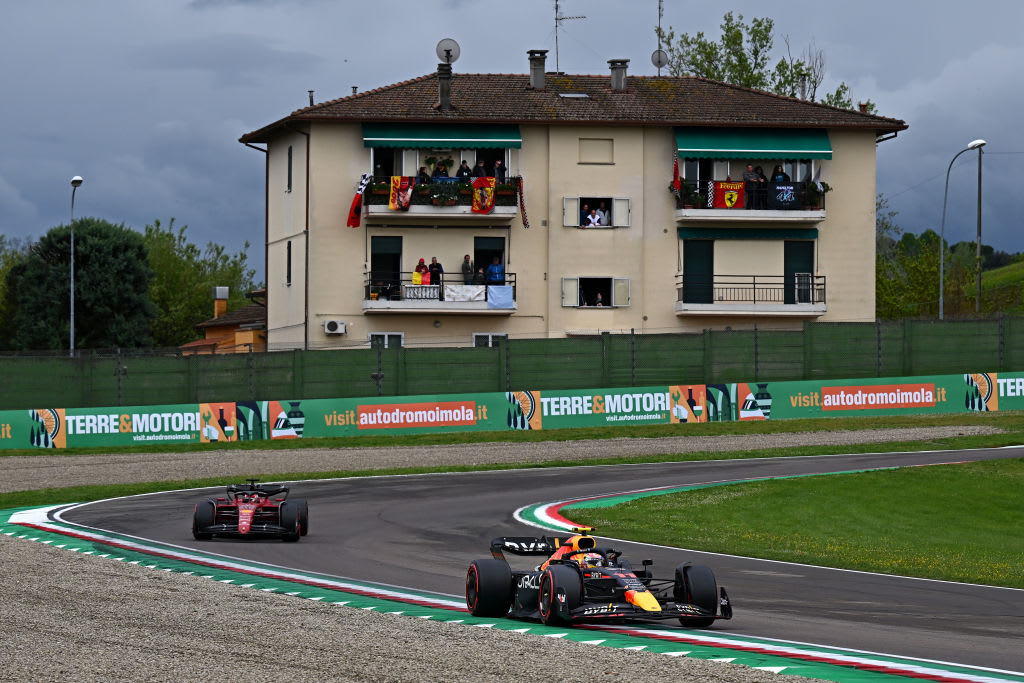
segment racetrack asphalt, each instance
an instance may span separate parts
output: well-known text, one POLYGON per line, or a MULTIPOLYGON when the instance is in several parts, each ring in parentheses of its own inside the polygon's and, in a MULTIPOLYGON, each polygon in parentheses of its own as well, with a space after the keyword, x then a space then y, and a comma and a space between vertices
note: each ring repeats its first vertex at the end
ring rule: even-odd
MULTIPOLYGON (((545 532, 522 525, 511 516, 517 508, 534 503, 667 485, 985 459, 1021 457, 1021 449, 999 449, 946 453, 872 454, 502 471, 304 482, 293 485, 293 495, 308 498, 311 509, 311 533, 296 545, 231 541, 196 542, 190 536, 191 507, 203 492, 176 492, 86 505, 65 516, 70 521, 190 547, 343 577, 363 579, 460 595, 466 566, 473 559, 487 556, 490 538, 505 535, 540 535, 545 532)), ((1024 668, 1019 636, 1024 630, 1024 591, 845 571, 615 542, 635 562, 647 556, 655 560, 656 576, 686 559, 709 565, 733 598, 736 616, 731 622, 717 622, 713 630, 821 644, 1018 671, 1024 668)), ((898 515, 898 500, 877 514, 898 515)))

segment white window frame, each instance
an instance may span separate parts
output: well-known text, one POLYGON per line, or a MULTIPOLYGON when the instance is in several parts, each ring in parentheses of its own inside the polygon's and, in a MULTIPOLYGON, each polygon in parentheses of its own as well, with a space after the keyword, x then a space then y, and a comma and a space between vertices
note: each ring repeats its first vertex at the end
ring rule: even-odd
POLYGON ((601 308, 622 308, 631 306, 630 279, 610 276, 576 276, 561 278, 561 307, 596 309, 601 308), (587 306, 580 303, 580 288, 579 279, 606 279, 610 281, 610 303, 600 307, 587 306), (625 301, 620 300, 624 297, 625 301))
MULTIPOLYGON (((631 226, 631 198, 608 197, 611 203, 611 209, 613 224, 608 226, 591 227, 587 229, 603 229, 626 228, 631 226)), ((580 201, 581 197, 563 196, 563 227, 572 227, 579 228, 580 201)))
POLYGON ((384 338, 384 348, 395 348, 388 345, 388 338, 396 336, 399 338, 399 347, 405 347, 404 338, 406 333, 402 332, 379 331, 368 333, 368 343, 371 349, 375 338, 380 337, 384 338))
POLYGON ((487 343, 485 347, 490 348, 495 346, 495 339, 507 342, 509 337, 507 333, 472 333, 473 346, 476 348, 484 348, 477 343, 480 338, 487 338, 487 343))

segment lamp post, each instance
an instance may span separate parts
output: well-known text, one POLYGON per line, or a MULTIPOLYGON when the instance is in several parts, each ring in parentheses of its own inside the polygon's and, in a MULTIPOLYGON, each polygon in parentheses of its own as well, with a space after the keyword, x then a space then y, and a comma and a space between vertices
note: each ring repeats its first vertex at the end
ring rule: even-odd
POLYGON ((976 315, 980 316, 981 288, 981 264, 982 242, 982 157, 983 151, 982 147, 987 143, 983 140, 975 140, 968 146, 975 145, 978 151, 978 181, 977 204, 977 230, 976 253, 976 315))
POLYGON ((74 246, 74 205, 75 193, 77 189, 83 182, 83 177, 75 175, 70 181, 72 188, 71 203, 70 246, 70 329, 69 356, 74 358, 75 346, 75 286, 74 246))
MULTIPOLYGON (((939 246, 940 256, 939 312, 939 320, 944 320, 944 228, 948 195, 949 176, 953 164, 958 157, 964 153, 975 149, 979 149, 979 186, 978 209, 978 254, 977 258, 980 265, 980 241, 981 219, 980 215, 981 187, 981 172, 980 168, 981 148, 986 144, 986 140, 978 139, 969 143, 967 147, 956 154, 951 161, 947 169, 940 234, 940 242, 939 246)), ((979 273, 978 284, 979 298, 980 296, 980 270, 979 273)), ((980 309, 980 297, 977 305, 980 309)))

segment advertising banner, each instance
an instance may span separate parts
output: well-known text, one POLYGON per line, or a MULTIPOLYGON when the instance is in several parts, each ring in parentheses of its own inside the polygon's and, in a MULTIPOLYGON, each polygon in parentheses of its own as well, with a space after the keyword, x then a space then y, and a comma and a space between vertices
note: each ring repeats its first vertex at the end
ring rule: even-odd
POLYGON ((1024 409, 1024 372, 1012 372, 847 380, 729 383, 573 390, 530 390, 468 394, 332 399, 278 400, 107 408, 44 408, 0 412, 0 449, 111 447, 164 443, 200 443, 389 434, 470 431, 532 430, 624 425, 667 424, 851 416, 955 413, 1024 409))

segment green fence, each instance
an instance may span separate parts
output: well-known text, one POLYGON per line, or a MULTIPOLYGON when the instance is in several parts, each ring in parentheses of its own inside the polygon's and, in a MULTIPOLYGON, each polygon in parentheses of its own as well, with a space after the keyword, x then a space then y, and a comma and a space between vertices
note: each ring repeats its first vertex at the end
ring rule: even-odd
POLYGON ((484 392, 527 388, 540 390, 701 383, 910 376, 1024 369, 1024 317, 1001 317, 976 321, 905 321, 893 323, 806 323, 801 331, 736 330, 683 334, 617 334, 559 339, 511 339, 491 348, 405 348, 301 351, 185 357, 125 352, 103 354, 86 352, 76 357, 0 356, 0 374, 3 378, 0 409, 141 405, 290 398, 299 399, 484 392))

